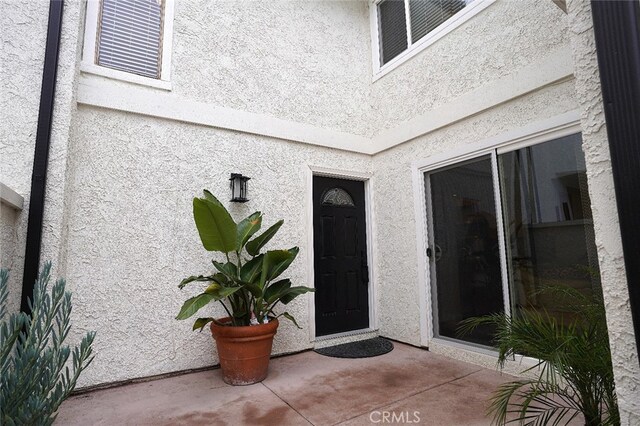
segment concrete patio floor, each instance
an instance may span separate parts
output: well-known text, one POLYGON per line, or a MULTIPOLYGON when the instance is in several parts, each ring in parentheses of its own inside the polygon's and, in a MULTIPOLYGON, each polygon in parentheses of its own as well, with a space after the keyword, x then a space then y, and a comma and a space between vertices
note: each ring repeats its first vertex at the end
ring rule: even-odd
POLYGON ((218 369, 96 391, 72 397, 62 405, 56 424, 61 425, 323 425, 419 424, 440 425, 490 425, 490 419, 485 416, 488 398, 497 385, 514 378, 473 365, 449 359, 424 350, 394 342, 395 350, 379 357, 360 359, 343 359, 326 357, 311 351, 272 359, 268 378, 262 383, 237 388, 225 384, 218 369))

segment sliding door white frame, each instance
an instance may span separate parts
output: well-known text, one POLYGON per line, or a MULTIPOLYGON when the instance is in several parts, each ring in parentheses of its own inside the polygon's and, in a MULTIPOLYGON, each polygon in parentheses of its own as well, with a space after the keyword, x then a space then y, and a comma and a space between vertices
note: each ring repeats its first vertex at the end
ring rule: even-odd
MULTIPOLYGON (((436 339, 439 343, 460 346, 460 344, 435 337, 435 313, 432 280, 429 260, 427 253, 431 231, 429 227, 429 206, 427 202, 430 189, 424 174, 485 155, 491 156, 496 207, 499 234, 503 293, 506 311, 510 312, 510 305, 505 240, 497 160, 497 155, 566 136, 581 132, 579 111, 571 111, 476 143, 469 143, 448 152, 413 162, 412 167, 414 204, 416 223, 416 243, 418 259, 418 280, 420 299, 420 322, 421 342, 422 346, 429 346, 432 340, 436 339)), ((469 345, 469 349, 487 353, 487 350, 469 345)))

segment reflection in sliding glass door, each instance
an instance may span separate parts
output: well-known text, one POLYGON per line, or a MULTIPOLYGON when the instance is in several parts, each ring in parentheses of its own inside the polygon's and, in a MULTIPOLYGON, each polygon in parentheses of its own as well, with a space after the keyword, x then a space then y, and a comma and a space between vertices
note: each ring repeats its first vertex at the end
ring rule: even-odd
POLYGON ((549 291, 550 287, 568 286, 588 294, 598 288, 599 278, 597 255, 580 133, 518 149, 504 147, 476 159, 425 172, 430 277, 434 337, 462 340, 475 345, 491 346, 494 330, 481 327, 469 336, 458 336, 457 329, 463 319, 501 312, 516 315, 524 310, 545 311, 559 320, 567 322, 571 317, 570 301, 559 297, 559 292, 549 291))
POLYGON ((506 229, 508 262, 514 308, 516 313, 524 309, 544 310, 560 319, 567 319, 568 312, 564 301, 551 291, 549 287, 568 286, 589 293, 598 281, 598 266, 584 158, 581 148, 581 136, 577 134, 560 139, 528 147, 499 155, 503 208, 506 229))
MULTIPOLYGON (((488 156, 425 175, 426 183, 430 193, 429 205, 431 209, 430 219, 431 237, 430 248, 432 276, 432 284, 435 283, 434 300, 434 320, 437 337, 459 338, 456 331, 460 321, 472 317, 500 312, 504 309, 498 233, 491 158, 488 156)), ((494 329, 483 327, 462 338, 468 342, 490 346, 494 329)))

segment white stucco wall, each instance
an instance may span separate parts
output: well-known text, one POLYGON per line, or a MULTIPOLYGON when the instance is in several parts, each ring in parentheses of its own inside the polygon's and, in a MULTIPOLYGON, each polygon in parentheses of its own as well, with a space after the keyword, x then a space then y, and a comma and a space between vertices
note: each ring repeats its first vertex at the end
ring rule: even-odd
POLYGON ((583 134, 583 146, 585 153, 590 196, 592 204, 595 231, 606 311, 613 365, 622 425, 636 425, 640 423, 640 368, 629 301, 629 297, 615 196, 611 164, 597 60, 590 3, 578 0, 568 1, 571 38, 576 75, 576 90, 580 105, 583 134))
MULTIPOLYGON (((66 162, 64 193, 52 195, 63 213, 49 246, 58 248, 66 276, 74 293, 75 336, 92 329, 98 331, 95 362, 81 379, 84 386, 205 366, 217 362, 210 335, 190 332, 190 323, 173 320, 182 302, 196 290, 179 291, 176 284, 187 274, 206 272, 210 256, 200 246, 191 216, 191 199, 204 187, 226 197, 228 173, 238 171, 251 177, 251 203, 231 207, 241 216, 260 208, 268 224, 284 217, 285 226, 272 246, 299 245, 302 253, 290 272, 295 283, 307 284, 306 174, 309 165, 375 173, 373 179, 376 218, 374 240, 381 334, 417 345, 420 341, 417 273, 410 163, 414 158, 468 143, 575 107, 571 82, 540 91, 373 157, 170 120, 81 105, 75 114, 71 108, 72 133, 63 155, 66 162), (555 98, 564 99, 551 110, 546 107, 555 98)), ((369 16, 364 2, 275 2, 276 8, 253 2, 177 3, 173 45, 172 92, 163 92, 163 104, 187 99, 359 135, 370 135, 383 122, 397 125, 495 79, 535 62, 551 47, 563 46, 562 19, 554 10, 528 1, 530 15, 499 0, 484 12, 406 64, 372 85, 370 78, 369 16), (459 52, 495 42, 494 27, 511 24, 512 39, 481 54, 463 56, 471 62, 469 68, 447 63, 441 71, 430 63, 449 49, 459 52), (499 63, 480 78, 470 68, 499 63), (530 31, 527 16, 535 16, 535 26, 547 26, 547 31, 530 31), (214 19, 222 25, 205 32, 202 25, 214 19), (458 69, 459 86, 446 76, 458 69), (505 61, 517 50, 525 52, 516 59, 505 61), (401 86, 414 79, 408 90, 401 86), (424 98, 435 100, 423 106, 424 98), (386 111, 380 116, 370 111, 386 111)), ((283 323, 275 342, 275 354, 310 348, 308 302, 301 299, 292 307, 304 330, 283 323)), ((99 81, 121 89, 132 85, 83 74, 82 80, 87 87, 99 81)), ((152 105, 159 90, 135 87, 152 105)), ((81 103, 92 103, 86 94, 81 103)), ((126 110, 126 101, 117 108, 126 110)))
MULTIPOLYGON (((470 20, 411 59, 372 84, 372 103, 378 131, 403 127, 403 123, 420 116, 427 117, 473 90, 479 93, 495 81, 504 81, 504 85, 514 85, 509 76, 542 60, 550 52, 566 48, 568 41, 566 15, 551 2, 498 0, 470 20)), ((393 293, 395 297, 382 297, 380 303, 381 334, 416 344, 420 343, 419 319, 420 315, 414 209, 412 188, 411 162, 449 151, 463 145, 471 144, 522 126, 572 110, 577 107, 572 82, 565 82, 519 98, 452 125, 447 126, 380 153, 374 156, 378 265, 378 270, 381 296, 393 293)))
MULTIPOLYGON (((81 386, 213 365, 217 360, 209 331, 191 332, 192 321, 174 320, 184 300, 194 294, 198 285, 181 291, 176 286, 187 275, 209 272, 212 255, 202 248, 192 217, 192 198, 207 188, 224 200, 229 196, 228 181, 230 172, 240 172, 251 177, 248 203, 229 206, 237 220, 257 210, 263 211, 266 226, 282 218, 286 223, 270 244, 271 248, 301 247, 301 252, 288 274, 295 284, 307 285, 307 239, 310 228, 306 223, 306 174, 310 165, 366 172, 371 170, 371 157, 238 133, 117 112, 83 107, 78 110, 73 135, 73 176, 68 227, 68 258, 66 274, 74 293, 74 324, 99 331, 95 346, 97 357, 82 379, 81 386)), ((309 335, 308 300, 303 296, 287 307, 304 329, 299 330, 283 319, 275 341, 274 354, 295 351, 311 347, 309 335)), ((215 313, 220 316, 224 312, 218 307, 215 313)))
POLYGON ((0 109, 2 116, 0 123, 0 181, 25 198, 25 209, 20 212, 0 203, 1 230, 0 235, 0 266, 10 269, 10 291, 9 302, 10 310, 18 310, 20 305, 28 204, 31 179, 44 55, 44 47, 47 25, 48 3, 25 0, 0 0, 0 33, 2 41, 0 52, 0 109))
MULTIPOLYGON (((367 133, 370 122, 369 109, 371 58, 367 1, 314 1, 280 0, 267 2, 224 0, 175 1, 174 34, 172 44, 171 79, 173 96, 241 111, 249 112, 359 135, 367 133)), ((86 75, 93 81, 102 78, 86 75)))
POLYGON ((462 95, 508 75, 535 62, 548 53, 559 49, 568 44, 566 16, 552 1, 524 0, 498 0, 453 31, 430 46, 413 58, 373 83, 371 97, 374 132, 399 126, 404 122, 442 106, 462 95))
MULTIPOLYGON (((410 163, 578 108, 575 80, 569 79, 540 89, 387 150, 372 157, 248 133, 88 106, 88 99, 76 104, 79 81, 100 82, 142 93, 152 105, 158 90, 87 75, 77 76, 84 11, 80 2, 66 2, 47 194, 43 259, 52 259, 74 292, 74 339, 89 330, 97 330, 96 359, 81 379, 80 387, 212 365, 218 361, 209 332, 191 332, 189 321, 178 322, 174 318, 184 300, 196 290, 177 290, 178 281, 189 274, 207 272, 211 255, 202 249, 191 217, 191 199, 205 187, 226 199, 229 173, 237 171, 250 176, 250 203, 230 206, 236 219, 260 209, 267 225, 283 217, 286 223, 270 247, 300 246, 301 254, 289 273, 295 284, 307 284, 307 173, 309 165, 373 173, 375 277, 378 295, 378 319, 381 335, 420 345, 420 313, 415 226, 410 163)), ((584 38, 584 10, 568 32, 568 18, 551 2, 500 0, 393 72, 371 83, 369 17, 366 1, 177 2, 173 45, 172 92, 163 92, 163 102, 190 100, 341 132, 329 135, 355 135, 365 141, 386 129, 401 128, 406 121, 444 107, 473 90, 479 90, 537 62, 547 53, 564 49, 571 40, 575 49, 590 58, 584 64, 580 53, 574 58, 579 70, 577 92, 585 112, 585 146, 599 253, 608 309, 617 314, 608 316, 623 419, 636 419, 639 384, 619 242, 616 223, 603 119, 598 107, 593 44, 584 38)), ((1 28, 21 35, 2 49, 2 109, 13 115, 1 124, 0 179, 28 198, 39 88, 46 21, 46 6, 40 2, 2 2, 1 28)), ((274 354, 310 348, 308 299, 301 298, 290 306, 304 330, 283 321, 275 341, 274 354)), ((2 210, 0 234, 3 246, 2 261, 21 267, 26 214, 2 210)), ((466 358, 491 367, 488 357, 466 358)), ((465 357, 469 354, 440 348, 451 356, 465 357)))
MULTIPOLYGON (((573 80, 561 84, 548 87, 463 121, 457 123, 374 156, 373 167, 375 171, 374 189, 376 196, 375 214, 376 218, 378 261, 377 270, 382 298, 380 302, 380 330, 382 335, 420 345, 420 291, 428 291, 420 286, 418 278, 418 262, 415 236, 417 231, 414 210, 414 194, 412 184, 412 162, 443 154, 483 140, 575 109, 577 105, 575 98, 573 80)), ((467 361, 469 356, 458 351, 467 361)), ((475 361, 480 362, 480 357, 475 361)))

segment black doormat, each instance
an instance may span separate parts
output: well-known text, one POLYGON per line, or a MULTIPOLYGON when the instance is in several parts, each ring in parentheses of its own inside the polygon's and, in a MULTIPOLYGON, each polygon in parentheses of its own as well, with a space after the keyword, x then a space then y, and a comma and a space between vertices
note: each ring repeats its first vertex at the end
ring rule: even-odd
POLYGON ((379 337, 369 339, 323 348, 315 349, 315 352, 327 356, 341 358, 362 358, 379 356, 387 353, 393 350, 394 347, 392 342, 386 339, 379 337))

